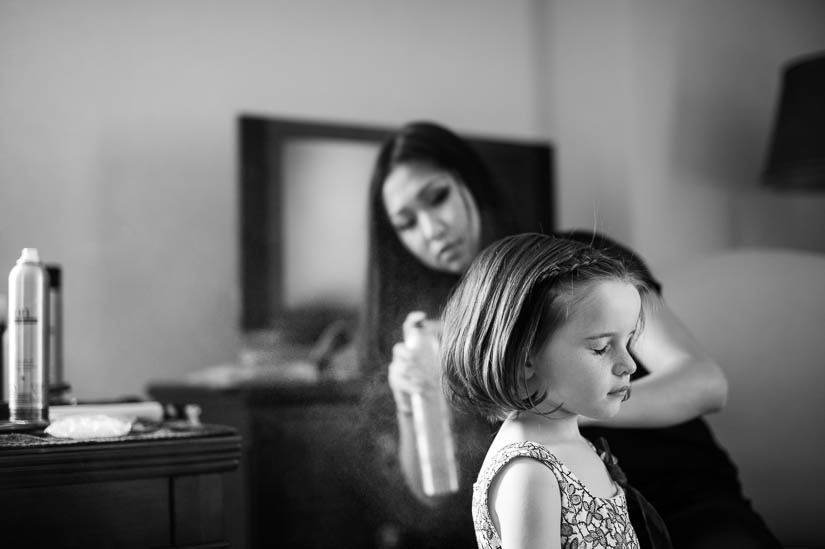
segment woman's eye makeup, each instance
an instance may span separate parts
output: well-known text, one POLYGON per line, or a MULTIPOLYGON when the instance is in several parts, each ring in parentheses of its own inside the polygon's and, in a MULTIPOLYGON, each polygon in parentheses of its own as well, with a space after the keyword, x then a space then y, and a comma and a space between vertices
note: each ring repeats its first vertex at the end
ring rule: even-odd
MULTIPOLYGON (((433 186, 425 189, 418 197, 419 206, 414 206, 413 209, 422 207, 429 208, 436 207, 444 203, 449 197, 452 189, 446 185, 433 186)), ((397 233, 413 229, 416 225, 416 215, 400 215, 390 220, 397 233)))
POLYGON ((442 180, 435 180, 420 190, 417 197, 418 207, 425 208, 430 208, 437 207, 445 202, 450 197, 451 189, 449 183, 442 180))
POLYGON ((406 217, 402 218, 395 219, 391 221, 394 229, 398 232, 400 232, 412 229, 415 225, 416 222, 414 217, 406 217))
POLYGON ((431 206, 437 206, 441 204, 446 201, 450 194, 450 188, 446 186, 434 189, 428 194, 426 198, 427 203, 431 206))

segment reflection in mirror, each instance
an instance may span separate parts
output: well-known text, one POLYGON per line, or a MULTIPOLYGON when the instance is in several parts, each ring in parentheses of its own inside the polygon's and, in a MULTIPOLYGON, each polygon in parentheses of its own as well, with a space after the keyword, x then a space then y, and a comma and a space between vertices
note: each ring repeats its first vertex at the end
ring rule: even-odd
POLYGON ((378 151, 378 145, 337 140, 316 140, 301 138, 285 144, 282 173, 283 181, 290 182, 283 186, 283 282, 281 303, 286 310, 294 310, 309 307, 329 307, 345 310, 357 310, 363 295, 363 272, 366 259, 367 225, 366 195, 371 168, 378 151))
POLYGON ((373 162, 380 144, 389 133, 386 129, 356 125, 335 124, 255 116, 241 116, 238 122, 239 155, 241 254, 241 329, 247 340, 287 339, 305 344, 313 343, 328 324, 339 318, 354 318, 362 298, 366 250, 366 194, 373 162))

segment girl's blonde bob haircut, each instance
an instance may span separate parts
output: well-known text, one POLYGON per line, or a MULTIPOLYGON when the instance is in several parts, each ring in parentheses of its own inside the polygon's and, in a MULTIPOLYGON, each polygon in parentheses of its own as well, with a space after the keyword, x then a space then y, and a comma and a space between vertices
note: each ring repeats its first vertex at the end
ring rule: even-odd
POLYGON ((529 410, 544 399, 545 393, 525 394, 524 367, 536 345, 544 342, 567 317, 569 311, 593 283, 609 280, 619 280, 632 284, 644 299, 649 289, 643 279, 620 260, 612 258, 585 244, 541 234, 528 233, 504 238, 495 242, 478 255, 453 292, 444 310, 441 355, 444 389, 448 397, 456 408, 479 412, 492 421, 504 420, 510 413, 529 410))

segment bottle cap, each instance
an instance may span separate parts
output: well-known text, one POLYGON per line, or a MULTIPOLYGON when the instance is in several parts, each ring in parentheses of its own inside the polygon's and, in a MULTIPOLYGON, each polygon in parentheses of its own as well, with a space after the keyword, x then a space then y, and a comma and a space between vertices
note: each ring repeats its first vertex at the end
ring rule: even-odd
POLYGON ((38 263, 40 262, 38 250, 37 248, 23 248, 21 254, 20 258, 18 259, 18 263, 38 263))
POLYGON ((410 348, 420 347, 422 343, 422 331, 427 314, 422 311, 413 311, 408 314, 402 326, 403 338, 406 345, 410 348))

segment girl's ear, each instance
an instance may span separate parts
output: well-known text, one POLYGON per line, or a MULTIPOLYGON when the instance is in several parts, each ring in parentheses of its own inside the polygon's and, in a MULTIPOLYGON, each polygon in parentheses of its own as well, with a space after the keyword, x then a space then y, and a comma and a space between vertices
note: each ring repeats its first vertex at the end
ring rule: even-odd
POLYGON ((537 376, 537 370, 533 363, 532 358, 528 358, 521 369, 521 374, 522 378, 520 382, 521 386, 520 389, 521 397, 526 399, 531 397, 536 392, 537 386, 540 382, 539 378, 537 376))
POLYGON ((533 378, 536 372, 535 367, 534 367, 531 359, 528 359, 523 368, 524 378, 526 382, 533 378))

